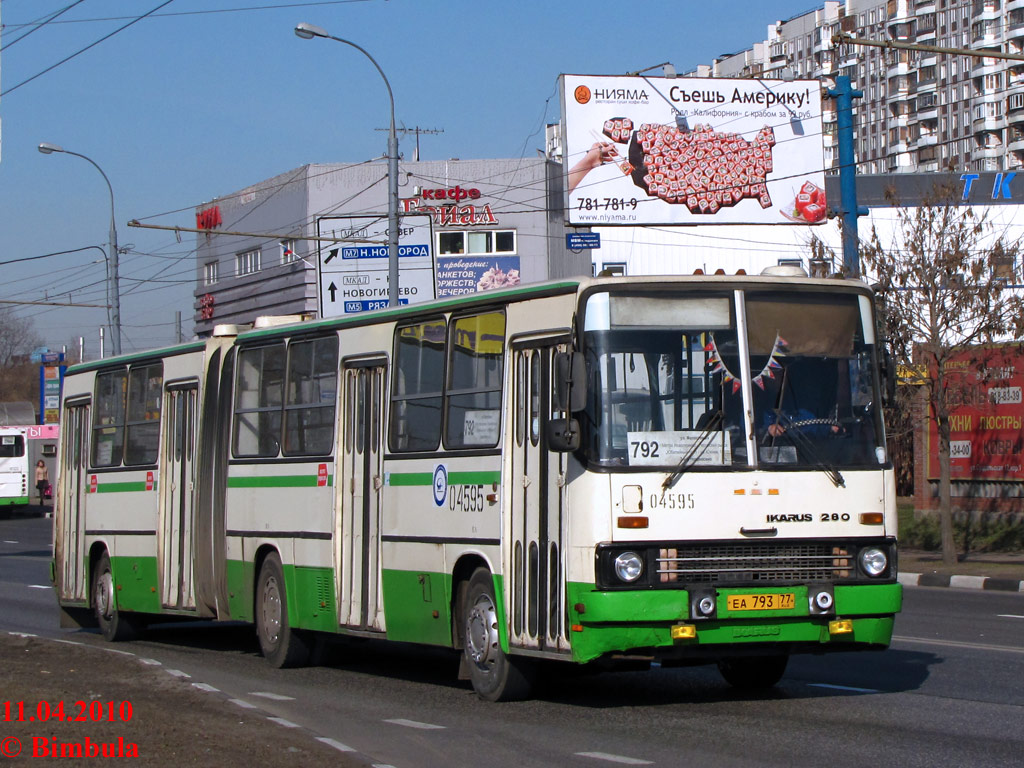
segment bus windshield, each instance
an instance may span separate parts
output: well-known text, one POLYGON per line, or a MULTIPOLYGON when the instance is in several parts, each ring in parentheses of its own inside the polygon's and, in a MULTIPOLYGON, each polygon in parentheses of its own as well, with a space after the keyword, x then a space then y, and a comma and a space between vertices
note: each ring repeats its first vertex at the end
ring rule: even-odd
POLYGON ((874 335, 870 298, 852 293, 826 293, 752 287, 746 290, 694 291, 679 295, 600 292, 588 296, 584 312, 583 350, 588 379, 588 402, 580 417, 583 453, 591 464, 669 469, 736 468, 788 469, 877 467, 885 461, 873 359, 874 335))

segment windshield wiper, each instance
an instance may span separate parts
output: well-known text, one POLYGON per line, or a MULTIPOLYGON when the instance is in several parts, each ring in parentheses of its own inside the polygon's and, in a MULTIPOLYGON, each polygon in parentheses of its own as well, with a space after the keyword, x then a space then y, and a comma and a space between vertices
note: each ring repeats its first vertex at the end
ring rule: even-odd
POLYGON ((710 443, 711 437, 719 431, 723 418, 723 414, 720 408, 711 417, 702 429, 701 434, 679 461, 676 467, 666 478, 662 484, 663 491, 671 489, 686 470, 693 466, 697 457, 701 455, 710 443))
MULTIPOLYGON (((791 418, 782 413, 780 409, 774 409, 776 423, 782 426, 786 434, 798 449, 802 450, 811 460, 815 467, 826 474, 835 487, 845 487, 845 481, 838 468, 828 463, 823 457, 812 439, 802 431, 801 426, 791 418)), ((802 421, 799 424, 808 425, 812 423, 819 423, 831 425, 832 421, 815 419, 810 422, 802 421)))

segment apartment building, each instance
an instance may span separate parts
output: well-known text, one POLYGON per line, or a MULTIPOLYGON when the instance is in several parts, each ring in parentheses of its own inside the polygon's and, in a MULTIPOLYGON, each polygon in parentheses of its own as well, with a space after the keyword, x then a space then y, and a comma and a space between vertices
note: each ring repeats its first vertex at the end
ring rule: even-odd
MULTIPOLYGON (((977 172, 1018 169, 1024 166, 1024 61, 850 45, 833 46, 832 37, 841 31, 858 38, 976 51, 1024 52, 1024 0, 848 0, 844 3, 827 1, 820 8, 768 26, 765 38, 743 51, 718 57, 712 64, 699 66, 692 75, 724 77, 789 77, 821 79, 823 87, 832 86, 836 75, 847 75, 864 96, 855 101, 855 148, 859 173, 872 174, 950 170, 977 172)), ((827 100, 823 109, 826 168, 838 164, 835 111, 827 100)))

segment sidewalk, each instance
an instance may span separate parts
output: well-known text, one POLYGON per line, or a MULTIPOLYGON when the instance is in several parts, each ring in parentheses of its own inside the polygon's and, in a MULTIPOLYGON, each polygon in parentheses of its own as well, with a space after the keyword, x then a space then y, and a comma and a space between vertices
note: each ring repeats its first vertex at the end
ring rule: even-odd
POLYGON ((906 586, 950 587, 1019 592, 1024 593, 1024 553, 972 553, 953 566, 944 566, 941 552, 930 552, 901 548, 899 552, 899 581, 906 586))

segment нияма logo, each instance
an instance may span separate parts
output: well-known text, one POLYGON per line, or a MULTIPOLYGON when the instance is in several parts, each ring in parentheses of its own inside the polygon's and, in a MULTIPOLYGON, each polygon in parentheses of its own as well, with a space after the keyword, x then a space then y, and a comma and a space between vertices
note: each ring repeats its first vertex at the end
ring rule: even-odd
POLYGON ((584 85, 578 85, 574 91, 574 97, 579 104, 585 104, 589 102, 591 98, 591 92, 588 86, 584 85))

